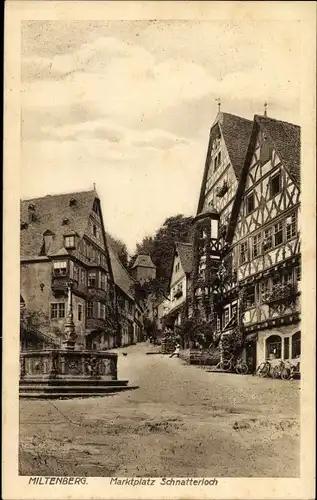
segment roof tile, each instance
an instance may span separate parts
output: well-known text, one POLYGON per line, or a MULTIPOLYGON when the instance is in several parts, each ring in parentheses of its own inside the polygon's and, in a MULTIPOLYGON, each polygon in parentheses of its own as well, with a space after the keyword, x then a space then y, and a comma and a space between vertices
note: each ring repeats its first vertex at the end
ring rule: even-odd
POLYGON ((64 244, 63 235, 75 230, 82 237, 87 228, 89 215, 92 209, 94 200, 97 196, 96 191, 92 191, 55 195, 49 195, 44 197, 21 201, 20 210, 20 215, 21 221, 27 224, 26 229, 21 229, 20 240, 21 257, 32 257, 39 256, 41 251, 44 232, 48 230, 55 234, 50 250, 50 254, 55 254, 63 248, 64 244), (28 219, 29 205, 34 206, 35 221, 29 223, 28 219), (65 218, 69 218, 69 224, 65 226, 61 224, 65 218), (70 199, 76 199, 76 205, 70 206, 70 199))

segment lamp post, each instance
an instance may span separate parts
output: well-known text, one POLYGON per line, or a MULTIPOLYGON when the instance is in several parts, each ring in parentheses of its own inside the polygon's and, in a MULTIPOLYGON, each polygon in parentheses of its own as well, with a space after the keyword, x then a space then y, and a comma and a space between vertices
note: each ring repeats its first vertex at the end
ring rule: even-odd
POLYGON ((66 283, 68 294, 68 308, 64 331, 65 331, 66 339, 63 343, 65 349, 72 350, 75 348, 76 338, 75 325, 73 319, 72 293, 72 288, 73 284, 71 281, 66 283))

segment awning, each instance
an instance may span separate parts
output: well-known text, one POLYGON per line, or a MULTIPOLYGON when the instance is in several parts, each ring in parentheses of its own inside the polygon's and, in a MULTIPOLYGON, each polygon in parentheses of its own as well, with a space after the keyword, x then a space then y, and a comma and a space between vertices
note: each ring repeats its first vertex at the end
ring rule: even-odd
POLYGON ((245 338, 245 343, 251 343, 256 342, 258 337, 258 333, 249 333, 251 334, 247 334, 245 338))

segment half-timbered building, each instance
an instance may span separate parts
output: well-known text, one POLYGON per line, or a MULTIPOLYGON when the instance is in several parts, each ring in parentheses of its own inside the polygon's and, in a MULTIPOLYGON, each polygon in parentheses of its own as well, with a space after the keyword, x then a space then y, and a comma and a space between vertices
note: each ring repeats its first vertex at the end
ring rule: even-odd
POLYGON ((227 113, 219 113, 210 131, 209 141, 196 218, 194 220, 193 256, 192 299, 189 309, 189 316, 198 315, 208 321, 212 321, 212 328, 220 333, 235 313, 236 299, 232 301, 232 296, 229 292, 236 287, 236 278, 232 269, 232 257, 227 244, 227 233, 233 205, 241 175, 244 160, 248 146, 252 129, 252 121, 227 113), (226 289, 220 286, 219 273, 221 274, 224 261, 226 265, 227 280, 221 279, 222 284, 226 281, 226 289), (215 287, 217 280, 219 286, 215 287))
POLYGON ((193 264, 191 308, 188 315, 195 315, 208 322, 215 338, 221 339, 220 346, 223 350, 229 337, 239 336, 238 346, 242 346, 244 355, 254 369, 262 360, 285 359, 297 359, 300 354, 300 282, 301 278, 299 218, 300 210, 300 127, 264 116, 255 115, 253 122, 227 113, 219 113, 211 130, 197 213, 193 241, 193 264))
POLYGON ((300 355, 300 283, 301 279, 299 218, 300 214, 300 128, 295 125, 263 116, 256 115, 239 187, 231 216, 229 240, 232 244, 232 251, 234 264, 240 289, 244 292, 243 320, 244 330, 246 334, 246 357, 252 359, 254 364, 266 360, 282 359, 287 360, 297 359, 300 355), (256 342, 247 342, 251 335, 256 342))

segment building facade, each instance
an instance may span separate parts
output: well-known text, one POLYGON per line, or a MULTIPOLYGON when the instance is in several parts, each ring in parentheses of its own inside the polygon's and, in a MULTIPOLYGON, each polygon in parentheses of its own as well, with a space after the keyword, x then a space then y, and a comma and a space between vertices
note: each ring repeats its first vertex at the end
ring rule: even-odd
POLYGON ((174 328, 174 326, 181 326, 185 318, 188 317, 187 304, 187 299, 189 295, 193 256, 192 255, 192 243, 176 242, 174 249, 173 261, 169 286, 169 297, 163 301, 158 309, 158 315, 160 322, 174 328))
POLYGON ((113 274, 116 291, 116 297, 118 309, 120 328, 120 340, 119 344, 122 346, 127 346, 135 343, 143 339, 144 331, 144 313, 142 304, 136 301, 134 287, 135 281, 129 274, 110 245, 109 246, 109 251, 113 274))
POLYGON ((263 116, 255 116, 253 129, 241 179, 240 191, 236 198, 232 214, 232 226, 229 238, 240 287, 244 289, 244 330, 249 337, 253 332, 257 342, 246 344, 246 358, 255 358, 257 364, 265 360, 287 360, 298 361, 300 357, 301 334, 300 329, 300 297, 301 269, 300 234, 300 127, 263 116))
POLYGON ((117 344, 117 336, 115 300, 115 285, 107 245, 100 201, 96 191, 92 191, 44 197, 21 202, 20 244, 21 248, 20 266, 21 272, 21 296, 26 309, 33 312, 37 311, 42 315, 41 332, 54 339, 60 346, 62 342, 67 308, 67 289, 70 285, 72 289, 74 321, 77 337, 77 346, 84 348, 111 348, 117 344))
POLYGON ((220 347, 224 350, 229 341, 241 347, 243 354, 253 368, 265 360, 298 360, 300 355, 300 230, 299 226, 300 204, 300 128, 295 125, 262 116, 255 115, 253 122, 220 112, 211 130, 206 163, 196 219, 193 246, 193 275, 192 312, 210 322, 210 326, 217 338, 221 338, 220 347))

